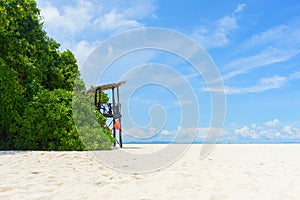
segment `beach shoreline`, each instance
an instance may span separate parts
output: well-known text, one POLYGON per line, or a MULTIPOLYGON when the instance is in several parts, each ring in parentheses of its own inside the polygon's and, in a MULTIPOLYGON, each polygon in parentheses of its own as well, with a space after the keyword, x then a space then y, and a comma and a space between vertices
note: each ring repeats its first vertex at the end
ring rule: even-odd
MULTIPOLYGON (((207 157, 200 159, 199 155, 201 148, 201 144, 193 144, 179 159, 169 165, 149 173, 124 173, 119 170, 115 170, 98 161, 91 152, 43 151, 0 151, 0 199, 122 199, 241 199, 296 199, 300 194, 298 189, 300 185, 300 144, 218 144, 207 157)), ((133 154, 149 152, 154 153, 162 149, 163 145, 127 144, 124 149, 116 149, 112 151, 126 151, 133 154)))

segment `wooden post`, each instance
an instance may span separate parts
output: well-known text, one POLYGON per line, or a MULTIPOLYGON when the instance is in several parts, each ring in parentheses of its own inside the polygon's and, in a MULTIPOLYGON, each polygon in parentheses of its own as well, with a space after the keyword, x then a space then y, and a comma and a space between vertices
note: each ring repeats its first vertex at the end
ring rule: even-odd
POLYGON ((119 90, 119 86, 117 86, 117 101, 118 109, 119 123, 120 127, 119 128, 119 138, 120 148, 122 148, 122 134, 121 119, 121 110, 120 99, 119 90))
MULTIPOLYGON (((112 101, 113 105, 113 111, 115 111, 114 106, 115 108, 115 95, 114 88, 112 88, 112 99, 113 103, 112 101)), ((116 113, 114 112, 113 112, 114 114, 116 113)))
POLYGON ((94 104, 97 108, 98 107, 97 94, 97 90, 95 91, 94 100, 94 104))
POLYGON ((101 99, 101 89, 99 89, 99 97, 98 95, 99 101, 98 100, 99 104, 99 111, 101 107, 101 102, 102 104, 101 99))
POLYGON ((101 102, 102 104, 101 99, 101 89, 99 89, 99 99, 98 103, 99 101, 98 109, 101 114, 101 102))
MULTIPOLYGON (((116 140, 116 130, 114 126, 115 122, 115 116, 114 118, 115 112, 115 101, 114 86, 112 89, 112 99, 113 103, 112 101, 113 106, 112 104, 113 118, 113 136, 116 140)), ((116 142, 114 142, 114 148, 116 146, 116 142)))

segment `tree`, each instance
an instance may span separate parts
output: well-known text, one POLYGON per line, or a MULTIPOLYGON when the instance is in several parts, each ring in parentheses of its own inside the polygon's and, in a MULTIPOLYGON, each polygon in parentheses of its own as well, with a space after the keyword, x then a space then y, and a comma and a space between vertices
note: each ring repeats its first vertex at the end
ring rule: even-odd
POLYGON ((20 107, 20 100, 23 98, 20 94, 20 87, 17 76, 11 68, 5 65, 2 59, 0 57, 0 91, 1 95, 0 102, 0 139, 1 137, 0 144, 0 148, 6 149, 13 146, 14 134, 11 130, 16 124, 15 119, 19 118, 19 113, 17 109, 20 107))
MULTIPOLYGON (((42 28, 43 25, 40 20, 40 12, 34 0, 0 0, 0 90, 1 94, 0 105, 0 149, 68 150, 82 150, 86 149, 80 139, 73 121, 72 112, 72 97, 74 82, 78 77, 78 68, 75 57, 70 50, 59 52, 59 44, 54 40, 48 37, 46 33, 42 28)), ((109 143, 111 146, 111 139, 107 131, 103 126, 99 126, 99 122, 103 123, 102 118, 98 123, 98 129, 97 133, 103 133, 101 139, 105 145, 96 145, 95 148, 109 148, 109 143)), ((91 134, 96 134, 96 129, 92 129, 91 134)), ((91 125, 96 128, 96 123, 91 125)))
POLYGON ((21 128, 18 130, 19 134, 15 141, 15 147, 18 149, 45 150, 83 150, 84 148, 83 143, 79 140, 77 132, 72 119, 72 93, 62 89, 57 89, 52 91, 48 90, 40 90, 37 95, 34 96, 33 100, 26 107, 23 116, 18 121, 21 128))

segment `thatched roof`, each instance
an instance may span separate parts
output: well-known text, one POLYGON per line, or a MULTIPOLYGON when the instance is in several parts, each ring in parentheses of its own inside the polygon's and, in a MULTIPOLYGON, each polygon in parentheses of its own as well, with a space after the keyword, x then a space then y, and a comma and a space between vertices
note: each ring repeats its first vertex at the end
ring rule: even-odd
POLYGON ((91 88, 86 91, 86 93, 95 93, 96 90, 100 90, 102 91, 107 90, 118 87, 126 83, 128 81, 122 81, 120 82, 107 84, 94 87, 91 88))

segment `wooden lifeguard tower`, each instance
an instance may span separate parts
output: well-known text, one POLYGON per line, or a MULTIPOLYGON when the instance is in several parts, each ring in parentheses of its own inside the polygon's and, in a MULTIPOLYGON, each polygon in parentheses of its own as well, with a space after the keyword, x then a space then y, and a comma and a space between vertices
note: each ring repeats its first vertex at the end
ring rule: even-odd
POLYGON ((107 119, 107 124, 106 126, 112 130, 113 137, 116 139, 114 143, 114 147, 116 146, 116 142, 120 145, 121 149, 123 146, 122 141, 122 137, 121 116, 122 118, 120 101, 119 88, 120 86, 126 83, 126 81, 121 81, 121 82, 102 85, 94 87, 91 88, 86 91, 86 93, 94 93, 94 103, 97 108, 102 115, 108 119, 110 118, 111 119, 110 123, 107 119), (112 102, 101 102, 101 91, 111 90, 111 97, 109 98, 112 102), (117 139, 117 131, 118 133, 119 139, 117 139))

